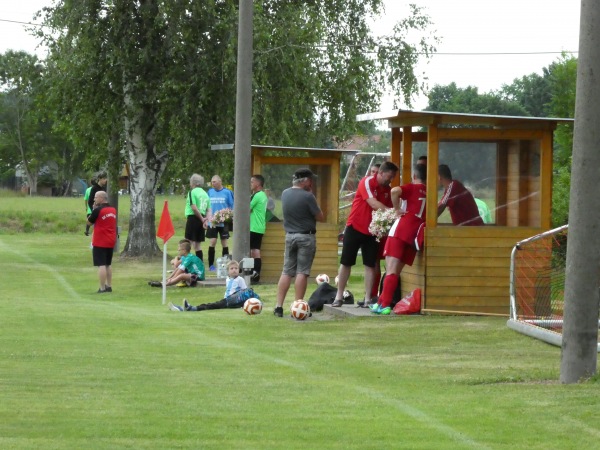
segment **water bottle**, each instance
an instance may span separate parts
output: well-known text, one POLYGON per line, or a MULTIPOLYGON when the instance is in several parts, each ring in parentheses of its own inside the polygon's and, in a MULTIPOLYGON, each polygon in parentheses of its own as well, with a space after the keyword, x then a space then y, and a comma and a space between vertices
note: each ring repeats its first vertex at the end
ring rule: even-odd
POLYGON ((232 258, 232 256, 230 255, 226 255, 221 257, 217 258, 216 262, 217 266, 217 278, 227 278, 228 274, 227 265, 232 258))

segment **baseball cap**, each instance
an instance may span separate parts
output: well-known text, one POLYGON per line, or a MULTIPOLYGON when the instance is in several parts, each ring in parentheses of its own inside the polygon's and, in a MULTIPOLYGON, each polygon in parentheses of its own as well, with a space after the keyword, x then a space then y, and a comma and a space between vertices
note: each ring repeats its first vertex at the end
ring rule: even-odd
POLYGON ((298 180, 304 178, 315 178, 318 176, 309 169, 307 168, 302 168, 297 170, 296 170, 293 176, 293 180, 298 180))

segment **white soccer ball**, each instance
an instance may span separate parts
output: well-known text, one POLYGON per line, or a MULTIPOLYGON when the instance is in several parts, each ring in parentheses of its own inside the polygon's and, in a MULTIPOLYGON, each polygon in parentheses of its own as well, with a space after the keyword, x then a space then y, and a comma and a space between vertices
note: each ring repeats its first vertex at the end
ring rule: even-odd
POLYGON ((315 277, 316 282, 319 284, 319 285, 323 283, 329 283, 329 278, 327 274, 320 274, 315 277))
POLYGON ((244 312, 249 315, 256 315, 261 313, 262 309, 262 303, 259 299, 255 298, 250 298, 244 302, 243 308, 244 312))
POLYGON ((307 302, 301 299, 294 301, 291 306, 291 316, 298 320, 305 320, 310 314, 310 308, 307 302))

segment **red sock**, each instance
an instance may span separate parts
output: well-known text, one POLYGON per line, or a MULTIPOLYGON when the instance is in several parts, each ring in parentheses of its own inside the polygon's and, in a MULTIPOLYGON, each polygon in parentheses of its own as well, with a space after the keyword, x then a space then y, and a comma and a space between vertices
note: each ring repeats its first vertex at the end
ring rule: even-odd
POLYGON ((383 289, 380 297, 378 302, 381 306, 383 308, 390 306, 393 298, 394 293, 398 285, 399 279, 398 275, 392 274, 387 274, 384 280, 383 289))
POLYGON ((371 294, 371 298, 374 298, 378 296, 379 292, 379 286, 381 278, 381 272, 377 272, 375 276, 372 288, 371 294))

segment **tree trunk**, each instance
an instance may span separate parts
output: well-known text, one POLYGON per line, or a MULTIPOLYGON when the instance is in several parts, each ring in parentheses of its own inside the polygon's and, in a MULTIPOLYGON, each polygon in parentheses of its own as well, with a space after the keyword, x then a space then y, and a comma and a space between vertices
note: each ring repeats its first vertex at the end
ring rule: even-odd
POLYGON ((565 290, 564 319, 560 380, 564 383, 575 383, 596 374, 598 341, 600 266, 600 210, 597 205, 600 189, 597 178, 600 161, 600 129, 598 125, 600 117, 600 5, 596 1, 582 0, 581 8, 580 44, 576 96, 574 139, 569 214, 569 228, 565 290))
POLYGON ((132 257, 153 257, 161 254, 156 241, 155 212, 155 194, 157 186, 165 166, 166 154, 156 156, 153 133, 154 119, 151 109, 135 108, 129 103, 133 110, 138 112, 131 117, 126 117, 125 121, 128 155, 130 163, 130 199, 131 203, 130 212, 129 231, 122 255, 132 257))

